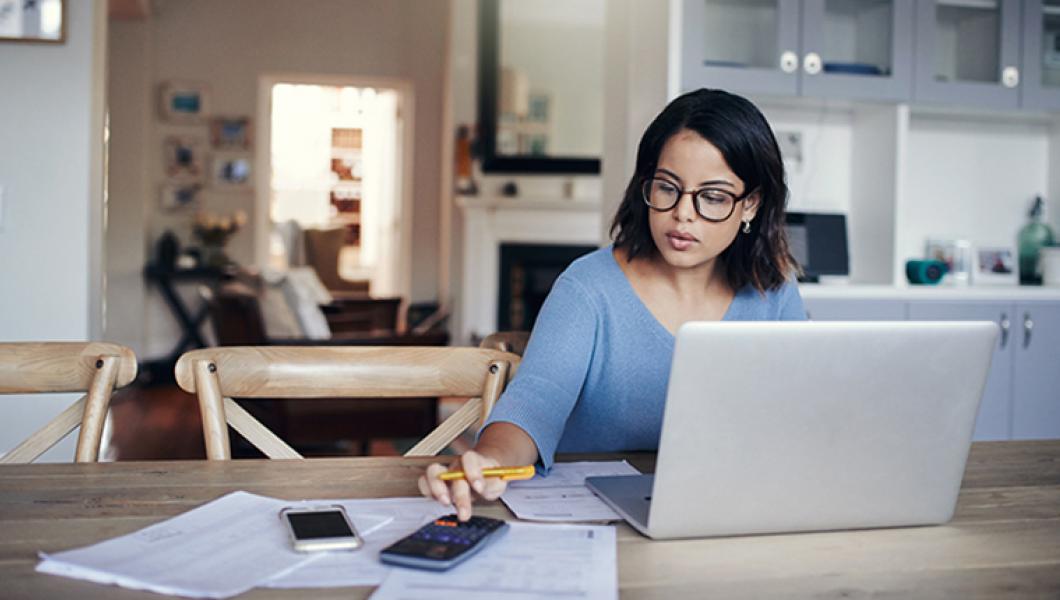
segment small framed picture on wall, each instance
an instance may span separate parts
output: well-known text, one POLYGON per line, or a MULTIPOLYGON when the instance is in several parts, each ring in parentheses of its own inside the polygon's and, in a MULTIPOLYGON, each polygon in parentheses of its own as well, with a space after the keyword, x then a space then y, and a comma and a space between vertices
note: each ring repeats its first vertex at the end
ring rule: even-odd
POLYGON ((210 132, 211 144, 215 149, 246 150, 250 149, 252 142, 251 121, 249 117, 212 117, 210 121, 210 132))
POLYGON ((175 212, 195 207, 196 205, 197 194, 200 188, 199 184, 191 183, 193 184, 163 184, 160 188, 160 208, 165 211, 170 212, 175 212))
POLYGON ((253 183, 252 178, 252 154, 245 152, 215 152, 212 161, 210 183, 211 187, 234 190, 244 190, 251 189, 253 183))
POLYGON ((199 82, 177 81, 169 81, 160 84, 160 115, 163 120, 170 123, 185 124, 201 123, 209 114, 210 101, 208 84, 199 82))
POLYGON ((206 147, 205 140, 198 136, 178 136, 172 135, 164 138, 163 143, 163 162, 164 176, 169 183, 189 183, 202 182, 205 177, 205 155, 206 147))

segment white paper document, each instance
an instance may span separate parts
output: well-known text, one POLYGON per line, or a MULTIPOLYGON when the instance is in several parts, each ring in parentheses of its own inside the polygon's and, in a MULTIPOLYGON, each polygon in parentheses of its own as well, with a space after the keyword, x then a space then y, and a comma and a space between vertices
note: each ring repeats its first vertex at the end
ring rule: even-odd
POLYGON ((83 548, 47 555, 37 567, 37 571, 161 593, 206 598, 224 598, 247 591, 268 578, 296 567, 313 558, 292 549, 277 512, 290 502, 242 492, 234 492, 198 508, 130 534, 83 548))
POLYGON ((616 536, 614 526, 563 525, 509 522, 510 530, 502 537, 465 562, 449 571, 438 573, 413 569, 395 568, 370 599, 375 600, 434 600, 446 598, 457 598, 463 600, 493 600, 507 598, 523 600, 574 598, 581 600, 613 600, 617 598, 616 536))
MULTIPOLYGON (((130 534, 83 548, 43 556, 37 571, 164 594, 203 598, 224 598, 239 594, 319 558, 323 555, 294 552, 286 528, 279 516, 279 511, 286 506, 346 505, 350 502, 329 500, 293 502, 260 496, 244 492, 234 492, 180 515, 130 534)), ((386 512, 351 511, 347 506, 347 511, 356 528, 367 538, 395 519, 386 512)))
POLYGON ((587 461, 555 464, 547 477, 538 475, 529 480, 511 482, 501 499, 519 519, 549 522, 599 521, 622 520, 621 516, 593 494, 584 483, 587 476, 639 475, 639 471, 624 461, 587 461))
POLYGON ((366 544, 356 552, 324 553, 294 570, 283 573, 263 583, 261 587, 286 588, 311 588, 379 585, 391 569, 379 561, 379 553, 383 548, 415 531, 424 524, 441 516, 452 513, 454 509, 425 498, 391 498, 386 499, 346 500, 334 502, 342 505, 351 517, 361 514, 384 515, 388 517, 388 521, 380 527, 366 532, 355 519, 355 523, 366 544))

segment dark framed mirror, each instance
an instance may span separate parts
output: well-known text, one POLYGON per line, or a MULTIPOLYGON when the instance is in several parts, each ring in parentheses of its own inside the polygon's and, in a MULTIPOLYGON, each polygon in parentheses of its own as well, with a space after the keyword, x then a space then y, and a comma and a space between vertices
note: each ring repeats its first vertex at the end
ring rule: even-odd
POLYGON ((530 173, 599 174, 603 135, 603 92, 604 0, 479 0, 479 143, 483 173, 530 173))

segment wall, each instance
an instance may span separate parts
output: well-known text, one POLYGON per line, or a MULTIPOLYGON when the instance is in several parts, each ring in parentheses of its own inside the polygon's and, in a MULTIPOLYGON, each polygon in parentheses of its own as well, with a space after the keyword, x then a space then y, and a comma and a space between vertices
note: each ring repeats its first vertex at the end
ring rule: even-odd
MULTIPOLYGON (((203 81, 211 87, 212 114, 256 116, 259 79, 264 75, 287 74, 402 78, 411 81, 414 89, 414 118, 412 242, 411 300, 429 300, 437 297, 439 268, 439 213, 441 189, 441 123, 446 31, 449 3, 408 0, 317 0, 311 3, 295 3, 283 0, 158 0, 151 19, 136 26, 143 28, 139 50, 147 58, 147 88, 139 106, 127 112, 112 112, 112 128, 117 136, 133 136, 144 127, 142 110, 148 110, 150 134, 139 149, 146 162, 146 194, 136 194, 142 172, 115 168, 110 173, 115 191, 124 190, 112 202, 135 211, 146 204, 148 234, 147 247, 165 228, 174 228, 184 241, 190 240, 189 215, 166 215, 157 210, 158 186, 161 182, 161 142, 166 133, 206 133, 206 127, 162 125, 154 115, 157 84, 169 80, 203 81)), ((176 332, 174 322, 152 292, 147 311, 147 353, 166 353, 176 332)), ((219 192, 206 188, 199 201, 210 210, 229 213, 239 208, 247 211, 253 224, 255 206, 265 206, 248 192, 219 192)), ((250 263, 265 250, 254 247, 254 233, 246 229, 235 236, 229 249, 235 259, 250 263)), ((115 78, 141 89, 135 62, 124 56, 115 65, 115 78)), ((120 247, 137 252, 135 240, 125 240, 120 247)))
MULTIPOLYGON (((84 340, 94 336, 101 324, 100 312, 92 307, 103 284, 99 266, 102 219, 103 95, 104 67, 102 57, 106 31, 103 1, 68 2, 67 42, 60 44, 0 44, 0 81, 5 82, 0 101, 0 180, 4 192, 0 218, 0 341, 49 340, 84 340)), ((64 395, 39 398, 4 398, 0 422, 0 451, 10 449, 77 398, 64 395)), ((44 456, 46 460, 72 460, 74 441, 70 437, 44 456)))
POLYGON ((147 38, 151 31, 140 22, 112 21, 108 27, 108 67, 111 74, 108 83, 108 105, 111 121, 108 164, 112 173, 108 180, 108 226, 106 232, 107 259, 106 268, 108 281, 106 298, 107 316, 104 338, 129 345, 140 356, 146 356, 145 321, 145 291, 142 274, 147 254, 145 231, 148 221, 148 208, 157 194, 155 186, 149 185, 148 154, 143 151, 151 137, 152 110, 147 101, 150 94, 151 84, 148 70, 151 63, 147 38))

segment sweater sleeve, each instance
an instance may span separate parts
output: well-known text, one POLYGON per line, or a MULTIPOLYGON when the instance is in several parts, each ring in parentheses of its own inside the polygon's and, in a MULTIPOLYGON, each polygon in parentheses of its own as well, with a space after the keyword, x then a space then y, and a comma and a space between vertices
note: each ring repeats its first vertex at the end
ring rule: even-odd
POLYGON ((483 429, 494 423, 507 422, 520 427, 533 439, 538 451, 540 464, 546 472, 551 468, 556 450, 569 417, 581 393, 593 355, 600 313, 580 282, 562 275, 555 283, 539 313, 517 374, 500 398, 484 424, 483 429))
POLYGON ((778 320, 807 320, 806 311, 796 282, 790 281, 784 285, 780 300, 780 308, 778 320))

